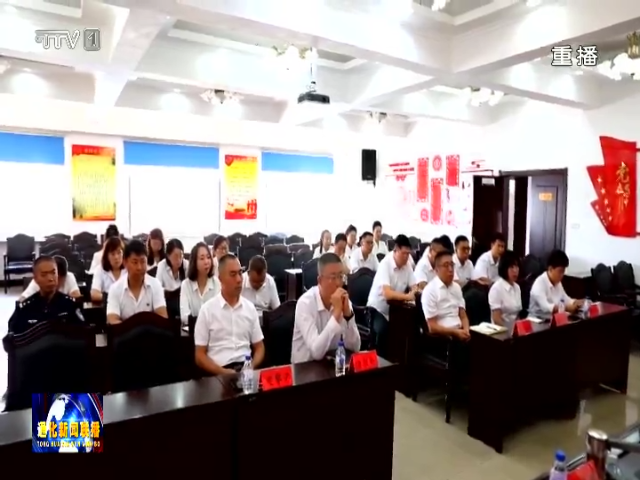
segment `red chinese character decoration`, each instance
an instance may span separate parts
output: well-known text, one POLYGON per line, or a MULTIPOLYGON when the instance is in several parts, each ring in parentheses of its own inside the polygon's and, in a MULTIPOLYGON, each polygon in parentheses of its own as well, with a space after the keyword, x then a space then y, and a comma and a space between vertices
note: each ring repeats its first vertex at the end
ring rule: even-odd
POLYGON ((446 185, 450 187, 459 187, 460 162, 460 155, 446 155, 446 185))
POLYGON ((430 224, 439 225, 442 223, 443 209, 443 179, 439 178, 435 179, 435 178, 431 180, 430 201, 430 205, 431 211, 430 216, 431 220, 430 224))
POLYGON ((376 351, 365 351, 352 354, 350 362, 352 370, 357 373, 358 372, 374 369, 378 367, 378 357, 376 351))
POLYGON ((429 158, 419 158, 417 166, 417 202, 426 202, 427 200, 429 185, 429 158))
POLYGON ((628 142, 609 137, 599 137, 604 161, 604 165, 587 166, 587 170, 596 194, 596 199, 590 203, 608 235, 623 237, 635 237, 637 233, 636 217, 637 207, 637 146, 636 142, 628 142))
POLYGON ((291 364, 286 366, 277 367, 261 370, 260 373, 260 383, 263 391, 273 390, 278 388, 289 387, 293 385, 293 373, 291 364))

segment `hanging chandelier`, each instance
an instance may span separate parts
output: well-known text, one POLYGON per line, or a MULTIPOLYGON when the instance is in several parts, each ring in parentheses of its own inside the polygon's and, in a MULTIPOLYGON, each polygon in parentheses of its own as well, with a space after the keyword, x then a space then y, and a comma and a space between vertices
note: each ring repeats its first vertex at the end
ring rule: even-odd
POLYGON ((205 90, 200 96, 204 101, 215 106, 215 114, 224 116, 226 118, 238 118, 242 113, 242 107, 240 103, 241 97, 237 94, 231 92, 220 90, 205 90))
POLYGON ((471 106, 478 107, 484 105, 494 106, 498 104, 504 95, 504 93, 500 91, 492 90, 488 88, 467 87, 461 92, 471 106))
POLYGON ((636 31, 627 36, 627 46, 626 51, 619 54, 612 60, 608 60, 597 65, 597 71, 602 74, 613 80, 619 81, 624 77, 629 77, 635 80, 640 80, 640 36, 636 31))
POLYGON ((302 69, 307 69, 309 62, 316 61, 317 59, 317 53, 316 49, 307 47, 297 47, 291 44, 281 48, 273 45, 272 49, 275 54, 276 60, 280 62, 283 68, 288 71, 298 71, 302 69))

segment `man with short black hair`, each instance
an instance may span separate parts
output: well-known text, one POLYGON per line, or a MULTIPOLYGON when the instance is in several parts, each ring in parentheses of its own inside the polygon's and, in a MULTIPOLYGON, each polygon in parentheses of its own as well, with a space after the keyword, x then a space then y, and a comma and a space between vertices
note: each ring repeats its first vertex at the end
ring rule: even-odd
POLYGON ((458 278, 458 282, 463 288, 473 276, 474 268, 473 262, 469 259, 471 250, 469 240, 466 236, 462 235, 455 238, 455 255, 452 257, 455 265, 455 271, 458 278))
POLYGON ((373 328, 376 334, 376 341, 378 354, 387 359, 389 310, 389 301, 414 301, 418 288, 414 273, 409 263, 412 249, 410 241, 406 235, 401 234, 396 237, 393 253, 385 257, 380 263, 372 284, 368 299, 367 306, 372 307, 372 318, 373 328))
POLYGON ((280 301, 275 281, 273 277, 267 273, 267 260, 262 256, 258 255, 250 259, 248 271, 243 274, 242 296, 253 303, 261 319, 264 311, 269 311, 274 310, 280 306, 280 301))
POLYGON ((382 240, 382 225, 380 221, 374 221, 372 225, 372 229, 374 240, 373 254, 377 256, 379 254, 387 255, 389 252, 386 242, 382 240))
POLYGON ((77 303, 69 296, 60 292, 58 288, 58 271, 55 259, 49 256, 41 256, 35 261, 33 269, 34 280, 39 290, 24 300, 16 309, 10 318, 8 328, 9 333, 22 334, 41 322, 53 321, 80 325, 84 324, 84 319, 77 303))
POLYGON ((122 275, 109 289, 107 300, 107 324, 118 324, 139 312, 153 312, 163 317, 168 318, 164 291, 159 281, 147 274, 147 252, 145 244, 141 241, 133 239, 125 245, 123 257, 127 275, 122 275))
POLYGON ((242 296, 243 284, 243 274, 241 264, 233 254, 226 254, 217 260, 221 292, 202 306, 194 328, 195 362, 200 368, 214 375, 233 373, 240 370, 247 355, 251 355, 253 367, 257 368, 264 361, 265 351, 258 313, 252 302, 242 296))
POLYGON ((347 239, 346 254, 349 258, 354 251, 359 247, 356 242, 357 238, 357 228, 353 225, 349 225, 345 232, 347 239))
POLYGON ((343 263, 339 256, 333 253, 325 253, 318 259, 318 284, 303 294, 297 302, 295 314, 295 322, 292 343, 291 363, 296 363, 323 359, 327 352, 336 348, 341 337, 344 341, 346 349, 356 352, 360 349, 361 338, 354 317, 353 309, 347 293, 342 287, 344 279, 343 263))
POLYGON ((350 273, 354 273, 361 268, 368 268, 375 272, 379 266, 379 262, 375 254, 373 254, 373 249, 374 241, 372 232, 364 232, 360 238, 360 246, 354 249, 350 257, 349 262, 350 273))
POLYGON ((335 236, 333 250, 333 252, 342 260, 344 273, 346 276, 349 272, 349 257, 346 253, 347 245, 347 237, 344 233, 340 233, 335 236))
POLYGON ((572 313, 576 312, 583 304, 585 300, 575 300, 567 295, 562 285, 562 281, 565 271, 569 264, 569 260, 565 252, 561 250, 555 250, 548 256, 547 267, 547 271, 541 274, 533 283, 530 293, 530 300, 528 313, 531 317, 543 319, 550 319, 554 313, 565 311, 572 313))
MULTIPOLYGON (((442 252, 449 251, 447 247, 450 240, 441 237, 437 237, 430 242, 428 253, 426 251, 416 265, 414 274, 420 290, 424 289, 427 284, 436 278, 435 259, 438 254, 442 252)), ((454 280, 458 279, 454 271, 454 280)))
POLYGON ((499 279, 498 268, 499 259, 504 252, 506 244, 505 238, 501 233, 497 233, 492 237, 490 250, 482 254, 478 259, 475 266, 472 279, 483 285, 490 285, 499 279))

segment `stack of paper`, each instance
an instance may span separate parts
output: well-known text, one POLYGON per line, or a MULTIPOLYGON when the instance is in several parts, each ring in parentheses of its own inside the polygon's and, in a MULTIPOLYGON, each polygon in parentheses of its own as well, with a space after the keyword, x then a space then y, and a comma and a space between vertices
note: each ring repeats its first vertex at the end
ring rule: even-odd
POLYGON ((508 328, 501 326, 486 322, 482 322, 481 324, 469 327, 471 330, 487 335, 492 335, 494 334, 506 332, 508 328))

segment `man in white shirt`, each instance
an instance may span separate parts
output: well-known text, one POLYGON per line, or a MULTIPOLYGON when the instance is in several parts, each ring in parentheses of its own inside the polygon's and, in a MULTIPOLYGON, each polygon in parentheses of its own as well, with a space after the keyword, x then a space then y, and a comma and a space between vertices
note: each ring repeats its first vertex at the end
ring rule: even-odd
POLYGON ((454 264, 451 252, 444 251, 437 254, 435 258, 435 263, 437 275, 433 281, 429 283, 423 292, 421 299, 422 307, 430 332, 435 335, 449 336, 462 341, 466 341, 470 338, 469 323, 465 309, 465 303, 460 285, 454 281, 454 264))
POLYGON ((585 300, 574 300, 567 295, 562 285, 562 281, 565 271, 569 264, 569 260, 565 252, 559 250, 555 250, 550 254, 547 264, 547 271, 541 274, 533 283, 530 293, 530 300, 528 312, 529 316, 541 319, 550 319, 554 313, 565 311, 569 313, 575 313, 583 304, 585 300))
POLYGON ((264 257, 260 256, 255 256, 250 260, 248 271, 243 274, 243 279, 242 296, 251 302, 255 307, 261 319, 264 311, 269 311, 274 310, 280 306, 280 301, 275 281, 273 277, 267 273, 267 263, 264 257))
POLYGON ((504 252, 505 248, 505 237, 500 233, 496 233, 493 237, 490 250, 482 254, 478 259, 475 266, 472 279, 483 285, 490 285, 494 282, 499 279, 498 270, 498 264, 501 256, 504 252))
POLYGON ((124 248, 124 262, 127 274, 120 277, 118 281, 112 285, 108 293, 107 304, 107 324, 117 324, 138 313, 147 311, 155 313, 163 317, 168 317, 163 287, 156 279, 146 274, 147 266, 147 254, 145 244, 138 240, 131 240, 124 248))
POLYGON ((230 374, 240 370, 247 356, 252 360, 253 367, 257 368, 263 362, 265 353, 262 331, 260 327, 258 314, 252 302, 242 296, 243 281, 242 268, 237 258, 231 253, 220 258, 218 263, 221 292, 203 305, 198 316, 194 330, 195 352, 195 360, 198 367, 213 375, 230 374))
POLYGON ((360 238, 360 247, 357 247, 353 250, 349 260, 350 273, 354 273, 361 268, 367 268, 375 272, 378 268, 379 264, 377 257, 373 253, 373 243, 374 245, 373 234, 370 232, 364 232, 360 238))
POLYGON ((340 259, 343 265, 343 271, 345 275, 348 275, 350 271, 349 264, 349 258, 346 253, 347 243, 347 238, 345 234, 340 233, 335 236, 333 251, 340 259))
POLYGON ((357 238, 357 228, 353 225, 349 225, 345 233, 347 238, 346 254, 349 258, 354 251, 359 247, 356 242, 357 238))
POLYGON ((372 307, 372 324, 376 337, 376 349, 381 357, 388 358, 387 353, 388 343, 389 301, 414 301, 418 288, 414 273, 408 262, 412 251, 410 242, 406 235, 401 234, 396 237, 393 253, 385 257, 380 263, 373 281, 366 306, 372 307))
MULTIPOLYGON (((448 242, 442 237, 432 239, 428 251, 425 252, 416 265, 415 268, 414 274, 420 290, 424 289, 427 284, 436 278, 435 259, 438 253, 448 251, 446 244, 448 242)), ((454 280, 458 279, 454 270, 454 280)))
POLYGON ((323 359, 329 350, 337 348, 339 340, 343 338, 346 349, 357 352, 360 348, 360 336, 354 317, 354 313, 346 291, 342 287, 344 279, 343 263, 339 256, 333 253, 326 253, 318 260, 318 285, 305 292, 297 302, 295 314, 295 321, 292 344, 291 363, 296 363, 323 359))
POLYGON ((389 252, 387 245, 382 239, 382 225, 380 221, 374 221, 372 226, 374 241, 373 254, 377 256, 379 254, 387 255, 389 252))
POLYGON ((457 280, 461 287, 465 286, 473 276, 474 268, 473 262, 469 258, 471 250, 469 241, 467 237, 463 235, 461 235, 455 238, 455 254, 453 258, 457 280))

